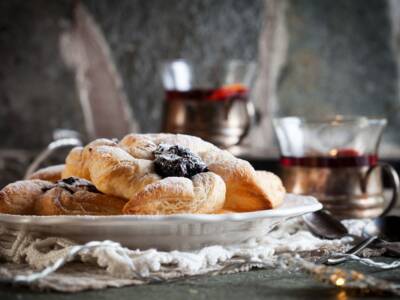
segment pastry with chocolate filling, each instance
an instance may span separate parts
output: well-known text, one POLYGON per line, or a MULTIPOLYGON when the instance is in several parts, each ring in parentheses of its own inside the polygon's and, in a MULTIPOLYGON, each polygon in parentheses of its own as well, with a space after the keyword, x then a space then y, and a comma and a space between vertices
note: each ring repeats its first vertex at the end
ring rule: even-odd
POLYGON ((106 194, 124 198, 128 200, 122 211, 126 214, 166 214, 189 213, 211 213, 222 208, 225 201, 225 183, 219 175, 209 171, 206 165, 199 156, 189 150, 177 144, 173 145, 164 144, 160 145, 149 144, 150 148, 148 148, 144 139, 142 145, 129 153, 122 147, 95 141, 83 148, 73 150, 66 160, 66 169, 69 175, 80 175, 93 182, 97 189, 106 194), (139 158, 135 157, 130 153, 136 153, 139 158))
POLYGON ((141 191, 136 194, 124 207, 124 213, 131 214, 165 214, 188 213, 211 213, 222 208, 225 200, 225 185, 222 179, 214 173, 209 172, 204 162, 196 155, 192 153, 189 149, 174 145, 160 144, 154 152, 154 171, 164 179, 148 185, 141 191))
POLYGON ((55 185, 49 181, 39 180, 21 180, 9 184, 3 188, 0 192, 0 213, 20 215, 35 215, 35 203, 39 197, 43 195, 45 190, 55 185))
POLYGON ((212 144, 194 136, 178 134, 130 134, 125 136, 118 145, 137 159, 147 159, 152 158, 156 154, 155 150, 162 144, 177 145, 186 148, 201 159, 209 171, 220 176, 226 184, 226 196, 224 208, 231 211, 242 212, 269 209, 275 208, 281 204, 285 195, 285 190, 279 177, 270 172, 260 171, 255 171, 248 161, 237 158, 228 151, 222 150, 212 144))
POLYGON ((124 199, 106 195, 97 190, 95 186, 90 182, 86 180, 74 177, 69 177, 69 178, 58 181, 54 186, 44 189, 44 194, 39 197, 35 204, 35 213, 39 215, 115 215, 122 214, 122 209, 126 202, 124 199))
POLYGON ((285 190, 280 179, 272 173, 255 171, 253 167, 247 161, 237 158, 227 151, 221 149, 197 137, 178 134, 129 134, 118 143, 112 143, 106 140, 96 140, 85 147, 72 150, 66 160, 66 169, 68 173, 63 175, 83 177, 93 182, 96 187, 103 193, 120 197, 130 200, 124 208, 124 213, 147 214, 174 213, 211 213, 223 208, 231 211, 242 212, 269 209, 275 208, 281 204, 285 194, 285 190), (204 196, 208 196, 213 209, 207 206, 202 207, 195 201, 204 196), (193 201, 193 206, 183 205, 184 201, 193 201))
POLYGON ((0 193, 0 213, 24 215, 115 215, 122 214, 122 209, 126 202, 125 200, 120 198, 106 195, 98 191, 92 183, 87 180, 71 177, 53 183, 48 181, 38 180, 25 180, 12 183, 6 186, 0 193))

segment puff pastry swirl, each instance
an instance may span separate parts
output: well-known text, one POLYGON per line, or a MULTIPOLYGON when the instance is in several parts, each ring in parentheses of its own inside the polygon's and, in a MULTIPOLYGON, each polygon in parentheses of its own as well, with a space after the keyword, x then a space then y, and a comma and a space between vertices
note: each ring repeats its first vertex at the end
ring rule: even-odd
POLYGON ((279 177, 271 173, 265 172, 256 172, 252 166, 247 161, 237 158, 227 151, 222 150, 211 144, 197 137, 187 135, 175 134, 129 134, 122 139, 119 145, 134 157, 139 158, 152 158, 152 154, 159 144, 177 144, 190 149, 194 153, 201 157, 210 171, 221 176, 226 185, 226 196, 224 208, 233 211, 249 211, 269 209, 279 206, 283 200, 285 194, 285 190, 279 177))

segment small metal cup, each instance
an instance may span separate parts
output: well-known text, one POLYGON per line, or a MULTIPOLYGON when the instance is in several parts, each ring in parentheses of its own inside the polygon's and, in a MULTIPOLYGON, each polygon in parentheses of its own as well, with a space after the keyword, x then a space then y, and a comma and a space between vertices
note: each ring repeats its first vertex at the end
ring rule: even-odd
POLYGON ((371 119, 360 117, 347 117, 337 116, 331 119, 319 120, 313 120, 290 117, 273 120, 281 151, 281 164, 283 181, 287 191, 297 194, 306 194, 315 196, 322 204, 338 218, 371 218, 389 213, 396 203, 399 192, 399 177, 393 167, 377 160, 377 152, 382 133, 387 121, 383 119, 371 119), (390 181, 392 192, 391 198, 386 201, 382 181, 382 172, 386 173, 390 181))
POLYGON ((288 192, 299 194, 315 196, 324 206, 324 208, 330 211, 337 217, 342 219, 351 218, 372 218, 382 215, 386 215, 394 206, 398 197, 399 191, 399 179, 397 173, 389 164, 379 163, 370 167, 325 168, 317 167, 287 166, 281 166, 283 182, 288 192), (391 199, 385 199, 385 196, 382 183, 382 171, 387 172, 391 184, 392 194, 391 199))
POLYGON ((250 101, 236 100, 231 100, 227 102, 195 101, 183 100, 165 101, 164 106, 164 116, 162 128, 164 132, 189 134, 200 137, 217 145, 223 148, 227 148, 239 144, 249 131, 253 122, 254 116, 254 110, 253 105, 250 101))
POLYGON ((227 61, 221 64, 195 64, 187 60, 180 59, 166 62, 162 66, 161 71, 162 79, 166 93, 166 100, 164 104, 164 112, 162 126, 163 132, 188 134, 198 136, 223 148, 227 148, 239 144, 248 133, 255 118, 255 109, 247 94, 223 100, 209 100, 203 95, 210 91, 217 90, 222 87, 233 85, 240 85, 250 90, 255 74, 255 64, 236 60, 227 61), (167 95, 172 94, 176 95, 172 99, 167 95))

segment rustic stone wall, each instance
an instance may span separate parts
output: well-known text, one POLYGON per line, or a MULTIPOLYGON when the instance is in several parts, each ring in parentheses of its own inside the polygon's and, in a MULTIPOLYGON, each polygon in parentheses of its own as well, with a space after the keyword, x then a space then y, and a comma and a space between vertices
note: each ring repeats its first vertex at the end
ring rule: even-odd
MULTIPOLYGON (((241 1, 226 0, 222 1, 204 0, 200 1, 160 0, 136 1, 124 0, 108 1, 85 1, 86 6, 102 29, 106 38, 110 45, 117 67, 123 78, 125 88, 136 119, 142 131, 158 131, 160 127, 160 119, 163 91, 158 72, 159 63, 166 59, 183 57, 198 61, 207 60, 211 62, 234 58, 256 60, 259 31, 262 22, 263 4, 261 0, 241 1)), ((72 75, 63 64, 59 51, 59 33, 68 25, 72 1, 52 1, 48 0, 28 1, 2 1, 0 9, 0 54, 2 58, 0 69, 0 103, 1 107, 0 132, 4 138, 1 147, 38 149, 47 143, 51 137, 52 130, 57 127, 65 127, 78 130, 84 133, 82 114, 79 105, 72 75)))
POLYGON ((389 125, 385 133, 384 145, 387 155, 396 155, 391 148, 395 148, 400 142, 398 131, 400 124, 400 104, 398 92, 398 73, 397 68, 398 58, 395 50, 392 46, 393 28, 399 21, 391 20, 390 15, 391 7, 388 1, 375 0, 361 1, 352 1, 340 0, 336 1, 322 0, 316 1, 298 0, 289 2, 286 21, 289 40, 286 66, 282 70, 278 90, 278 115, 322 116, 334 113, 349 115, 354 114, 388 118, 389 125))
POLYGON ((13 0, 13 1, 0 1, 0 133, 1 137, 0 148, 35 149, 41 149, 52 137, 52 129, 63 127, 79 130, 83 129, 79 103, 76 98, 73 77, 63 65, 58 48, 59 35, 69 15, 69 1, 27 1, 13 0))

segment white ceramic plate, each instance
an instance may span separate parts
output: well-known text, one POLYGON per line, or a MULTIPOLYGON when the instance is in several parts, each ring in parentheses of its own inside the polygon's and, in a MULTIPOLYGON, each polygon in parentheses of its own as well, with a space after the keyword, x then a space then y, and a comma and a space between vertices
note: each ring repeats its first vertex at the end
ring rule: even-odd
POLYGON ((138 248, 142 249, 155 248, 162 250, 180 250, 197 249, 210 245, 225 245, 241 243, 251 238, 258 238, 264 236, 277 224, 282 222, 286 219, 322 209, 322 205, 313 197, 287 194, 281 206, 275 209, 244 213, 234 213, 213 215, 203 214, 158 215, 148 216, 131 215, 111 216, 21 216, 0 214, 0 226, 13 230, 25 230, 39 236, 60 236, 82 243, 95 240, 112 240, 132 249, 138 248))

